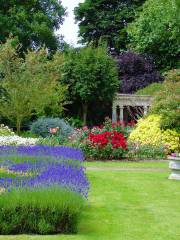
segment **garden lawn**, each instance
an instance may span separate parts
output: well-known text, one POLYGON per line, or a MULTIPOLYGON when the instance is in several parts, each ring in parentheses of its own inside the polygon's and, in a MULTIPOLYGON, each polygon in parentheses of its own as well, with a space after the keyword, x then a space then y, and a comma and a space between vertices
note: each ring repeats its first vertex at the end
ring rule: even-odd
MULTIPOLYGON (((94 170, 88 171, 88 176, 91 183, 91 189, 89 198, 90 206, 87 206, 83 214, 79 228, 79 233, 76 235, 66 235, 38 236, 34 235, 30 236, 26 235, 16 236, 0 236, 0 240, 72 240, 123 240, 175 240, 180 239, 180 182, 176 181, 168 180, 169 171, 167 167, 167 172, 143 172, 133 171, 129 172, 123 171, 102 171, 94 170)), ((138 167, 145 168, 144 163, 138 163, 138 167)), ((156 167, 156 163, 151 163, 151 167, 156 167)), ((104 166, 103 162, 100 166, 104 166)))
POLYGON ((159 160, 149 161, 119 161, 113 160, 115 161, 95 161, 85 162, 83 163, 85 167, 101 167, 124 168, 150 168, 155 169, 159 168, 164 169, 168 169, 168 164, 170 163, 166 160, 165 160, 157 161, 159 160))

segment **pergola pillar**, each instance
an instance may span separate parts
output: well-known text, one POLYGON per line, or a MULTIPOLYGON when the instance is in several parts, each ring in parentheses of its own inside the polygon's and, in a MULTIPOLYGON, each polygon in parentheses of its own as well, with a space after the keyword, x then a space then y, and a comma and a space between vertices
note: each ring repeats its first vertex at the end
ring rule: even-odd
POLYGON ((116 105, 113 105, 112 112, 112 122, 115 123, 117 122, 117 109, 116 105))
POLYGON ((147 115, 148 111, 148 106, 144 106, 144 115, 147 115))
POLYGON ((119 107, 120 111, 120 121, 124 121, 124 106, 121 106, 119 107))

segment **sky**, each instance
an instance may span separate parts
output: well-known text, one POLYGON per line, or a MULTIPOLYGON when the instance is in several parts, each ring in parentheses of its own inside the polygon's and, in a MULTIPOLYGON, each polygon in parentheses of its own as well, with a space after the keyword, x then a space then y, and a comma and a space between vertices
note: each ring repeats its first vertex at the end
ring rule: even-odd
POLYGON ((62 0, 62 3, 64 7, 67 7, 67 12, 68 16, 66 17, 63 25, 57 33, 64 35, 64 38, 66 42, 76 47, 77 46, 79 45, 77 44, 78 38, 78 26, 79 25, 75 24, 74 15, 73 11, 74 9, 79 3, 84 2, 84 0, 62 0))

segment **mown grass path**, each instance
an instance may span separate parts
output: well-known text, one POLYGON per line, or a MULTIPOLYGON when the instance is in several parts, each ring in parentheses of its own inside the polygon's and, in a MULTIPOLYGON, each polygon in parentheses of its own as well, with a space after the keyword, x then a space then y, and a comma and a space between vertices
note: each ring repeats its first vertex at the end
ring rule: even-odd
MULTIPOLYGON (((168 240, 176 240, 180 239, 180 182, 176 181, 168 180, 169 171, 168 168, 168 163, 161 163, 131 163, 131 166, 126 163, 120 163, 115 167, 128 168, 136 168, 132 171, 123 171, 103 170, 93 169, 86 171, 91 184, 91 189, 89 197, 89 206, 87 206, 83 213, 79 227, 79 234, 72 236, 73 235, 35 236, 22 235, 20 236, 0 236, 0 240, 85 240, 168 240), (150 170, 158 168, 158 171, 146 171, 147 167, 150 170), (139 167, 142 171, 137 171, 139 167)), ((104 163, 98 163, 101 168, 108 166, 104 163)), ((93 164, 88 163, 86 166, 92 167, 93 164)))

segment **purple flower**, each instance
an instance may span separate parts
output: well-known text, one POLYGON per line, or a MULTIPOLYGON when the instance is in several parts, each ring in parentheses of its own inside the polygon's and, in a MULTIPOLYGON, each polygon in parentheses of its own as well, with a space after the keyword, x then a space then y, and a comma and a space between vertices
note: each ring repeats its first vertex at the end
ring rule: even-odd
POLYGON ((49 187, 56 186, 62 187, 81 195, 86 198, 88 197, 89 183, 86 176, 84 167, 80 166, 80 162, 83 161, 84 157, 82 151, 78 149, 66 147, 52 147, 46 146, 22 147, 14 147, 10 146, 6 147, 2 146, 4 147, 0 147, 0 158, 4 160, 1 162, 1 166, 3 165, 7 167, 10 171, 24 173, 31 173, 29 174, 22 174, 12 178, 4 177, 6 178, 0 178, 0 187, 7 189, 9 191, 14 188, 25 188, 29 190, 38 188, 45 188, 49 187), (14 163, 13 160, 17 162, 17 158, 20 163, 14 163))
POLYGON ((73 148, 65 146, 55 146, 57 147, 47 146, 38 145, 36 146, 0 146, 0 156, 14 155, 18 154, 20 156, 41 156, 39 157, 46 156, 50 156, 56 158, 64 158, 69 159, 78 160, 82 162, 84 159, 83 151, 77 148, 73 148))

